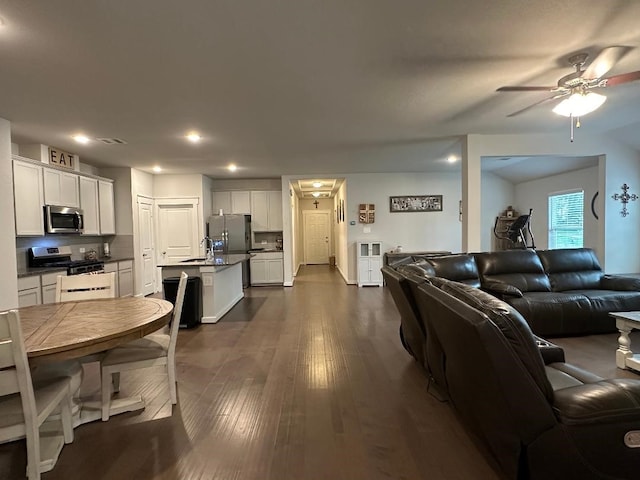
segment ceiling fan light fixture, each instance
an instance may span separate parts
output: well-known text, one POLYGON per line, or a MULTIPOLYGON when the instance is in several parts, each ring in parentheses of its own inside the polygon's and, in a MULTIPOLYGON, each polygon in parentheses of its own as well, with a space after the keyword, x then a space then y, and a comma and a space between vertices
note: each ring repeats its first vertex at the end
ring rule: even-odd
POLYGON ((578 92, 572 94, 554 107, 552 111, 557 114, 566 117, 580 117, 588 114, 599 108, 606 100, 606 96, 593 92, 584 93, 578 92))

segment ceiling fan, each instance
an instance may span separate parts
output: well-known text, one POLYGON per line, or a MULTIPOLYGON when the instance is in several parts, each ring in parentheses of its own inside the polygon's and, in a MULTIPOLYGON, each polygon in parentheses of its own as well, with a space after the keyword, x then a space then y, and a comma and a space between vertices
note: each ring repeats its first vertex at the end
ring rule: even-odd
POLYGON ((603 49, 587 68, 583 70, 588 58, 588 53, 579 53, 569 57, 568 62, 574 67, 575 71, 559 79, 556 86, 506 86, 498 88, 496 92, 512 92, 545 91, 555 94, 508 115, 509 118, 525 112, 534 107, 544 103, 566 97, 563 101, 554 107, 554 112, 567 117, 579 117, 595 110, 606 100, 605 96, 591 90, 605 88, 640 80, 640 70, 612 76, 604 77, 624 54, 628 51, 628 47, 613 46, 603 49))

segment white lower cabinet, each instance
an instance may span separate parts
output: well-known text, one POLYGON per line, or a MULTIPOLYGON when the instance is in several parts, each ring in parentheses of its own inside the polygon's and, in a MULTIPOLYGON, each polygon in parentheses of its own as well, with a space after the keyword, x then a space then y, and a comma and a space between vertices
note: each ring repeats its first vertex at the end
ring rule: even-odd
POLYGON ((40 276, 35 275, 35 276, 24 277, 18 278, 18 304, 19 308, 35 305, 38 305, 42 303, 42 296, 41 291, 40 276))
POLYGON ((250 267, 251 285, 282 284, 284 279, 283 274, 283 252, 265 252, 263 253, 256 253, 255 256, 250 259, 250 267))
POLYGON ((116 273, 115 280, 116 292, 116 296, 120 297, 133 296, 133 261, 131 260, 118 261, 120 262, 114 261, 109 263, 105 263, 104 268, 105 273, 109 273, 113 272, 116 273))
POLYGON ((57 272, 46 274, 41 275, 42 295, 42 304, 46 304, 55 303, 56 296, 56 292, 57 278, 60 275, 65 276, 68 274, 64 271, 60 272, 57 272))
POLYGON ((129 260, 118 262, 118 273, 117 277, 119 297, 133 296, 133 261, 129 260))

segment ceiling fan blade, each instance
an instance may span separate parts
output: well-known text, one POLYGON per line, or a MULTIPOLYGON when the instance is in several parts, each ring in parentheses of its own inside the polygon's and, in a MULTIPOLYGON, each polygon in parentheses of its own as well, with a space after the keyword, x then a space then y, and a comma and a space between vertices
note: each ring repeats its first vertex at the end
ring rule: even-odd
POLYGON ((564 93, 562 93, 554 96, 545 98, 526 107, 522 109, 507 115, 507 117, 513 117, 521 114, 529 110, 530 109, 535 107, 548 101, 554 100, 561 97, 565 96, 568 92, 564 93))
POLYGON ((511 92, 532 91, 554 91, 558 86, 505 86, 497 89, 496 92, 511 92))
POLYGON ((606 86, 613 86, 630 82, 640 80, 640 71, 633 72, 629 72, 624 74, 616 75, 606 78, 606 86))
POLYGON ((620 59, 627 51, 628 47, 613 46, 603 49, 600 53, 587 68, 583 74, 583 78, 590 79, 598 79, 603 77, 620 59))

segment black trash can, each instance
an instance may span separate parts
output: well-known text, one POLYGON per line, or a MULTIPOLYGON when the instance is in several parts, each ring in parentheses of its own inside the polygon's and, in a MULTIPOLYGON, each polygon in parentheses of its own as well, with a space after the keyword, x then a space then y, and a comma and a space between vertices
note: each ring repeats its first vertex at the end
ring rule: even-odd
MULTIPOLYGON (((202 312, 201 295, 201 281, 200 277, 192 277, 188 277, 179 328, 192 328, 198 326, 201 322, 202 312)), ((175 305, 175 304, 180 277, 168 277, 163 280, 163 290, 165 299, 175 305)))

